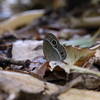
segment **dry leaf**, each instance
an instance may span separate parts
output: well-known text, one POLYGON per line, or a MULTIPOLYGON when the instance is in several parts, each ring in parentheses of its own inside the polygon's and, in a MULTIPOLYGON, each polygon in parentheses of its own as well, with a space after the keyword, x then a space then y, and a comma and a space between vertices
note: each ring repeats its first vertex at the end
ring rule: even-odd
POLYGON ((32 40, 34 41, 30 40, 26 40, 28 41, 18 41, 13 44, 12 51, 12 58, 16 60, 26 60, 27 59, 32 60, 37 57, 39 56, 43 56, 42 43, 44 41, 40 41, 32 40))
POLYGON ((0 23, 0 28, 5 29, 9 29, 14 30, 15 28, 23 25, 27 25, 36 18, 41 17, 44 13, 46 11, 42 10, 32 10, 34 11, 29 11, 23 12, 19 14, 15 15, 11 17, 5 21, 0 23))
POLYGON ((43 59, 43 56, 39 56, 37 57, 31 61, 33 63, 30 63, 29 68, 30 70, 34 70, 33 69, 40 66, 46 62, 47 61, 43 59))
POLYGON ((89 51, 87 56, 84 60, 80 60, 76 61, 74 65, 82 67, 80 66, 82 66, 92 57, 95 55, 95 51, 89 51))
POLYGON ((66 92, 61 94, 58 98, 61 100, 100 100, 100 92, 97 92, 86 90, 72 89, 71 89, 67 91, 66 92))
POLYGON ((46 83, 46 86, 44 82, 45 81, 42 81, 36 78, 26 74, 17 73, 13 72, 4 71, 0 71, 0 85, 1 89, 9 93, 10 94, 14 94, 21 91, 28 93, 37 93, 41 92, 45 90, 45 88, 49 89, 45 91, 49 94, 51 94, 58 91, 58 87, 56 85, 48 83, 46 83))
POLYGON ((65 60, 63 60, 69 64, 74 65, 76 61, 81 60, 87 59, 86 58, 88 55, 89 49, 87 48, 78 48, 70 46, 66 46, 67 56, 65 60))
POLYGON ((100 59, 100 50, 98 50, 100 49, 96 50, 95 57, 99 57, 100 59))
POLYGON ((43 77, 44 76, 47 69, 47 63, 45 63, 35 68, 32 72, 39 76, 43 77))
MULTIPOLYGON (((12 95, 16 96, 16 93, 19 93, 21 91, 27 93, 41 93, 44 89, 45 91, 48 95, 49 93, 49 95, 58 91, 58 87, 56 85, 48 83, 47 82, 45 86, 44 82, 36 78, 26 74, 17 73, 13 72, 4 71, 0 71, 0 87, 1 87, 0 89, 4 91, 10 95, 12 95), (46 91, 45 89, 46 87, 47 89, 46 91)), ((83 90, 74 89, 70 89, 64 93, 61 93, 59 97, 58 96, 59 100, 80 100, 84 99, 85 96, 85 100, 95 100, 93 99, 99 100, 100 98, 100 93, 98 92, 83 90)))

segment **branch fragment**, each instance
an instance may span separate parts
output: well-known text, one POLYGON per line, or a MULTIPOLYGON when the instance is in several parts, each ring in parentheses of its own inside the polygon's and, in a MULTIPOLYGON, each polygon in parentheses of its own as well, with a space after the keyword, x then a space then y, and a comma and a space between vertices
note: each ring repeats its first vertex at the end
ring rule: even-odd
POLYGON ((0 57, 0 62, 3 63, 11 64, 25 66, 23 67, 28 67, 30 63, 30 60, 27 60, 23 61, 25 60, 20 60, 16 61, 15 59, 10 58, 0 57))

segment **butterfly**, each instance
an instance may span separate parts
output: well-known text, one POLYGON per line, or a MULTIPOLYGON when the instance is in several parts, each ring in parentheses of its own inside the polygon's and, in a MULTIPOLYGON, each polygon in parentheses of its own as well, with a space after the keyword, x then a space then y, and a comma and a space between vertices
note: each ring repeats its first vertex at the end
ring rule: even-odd
POLYGON ((66 58, 67 54, 65 48, 60 44, 58 40, 52 33, 48 33, 45 37, 43 41, 43 51, 45 60, 50 61, 62 61, 66 58))

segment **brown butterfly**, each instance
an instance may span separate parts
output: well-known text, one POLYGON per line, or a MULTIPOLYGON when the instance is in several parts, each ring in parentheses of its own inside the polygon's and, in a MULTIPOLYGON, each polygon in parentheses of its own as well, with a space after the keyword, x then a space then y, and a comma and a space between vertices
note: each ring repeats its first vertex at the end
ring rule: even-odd
POLYGON ((45 37, 43 41, 43 50, 45 58, 45 60, 50 61, 63 61, 66 57, 67 53, 66 55, 66 51, 64 47, 60 44, 58 40, 52 33, 48 33, 45 37))

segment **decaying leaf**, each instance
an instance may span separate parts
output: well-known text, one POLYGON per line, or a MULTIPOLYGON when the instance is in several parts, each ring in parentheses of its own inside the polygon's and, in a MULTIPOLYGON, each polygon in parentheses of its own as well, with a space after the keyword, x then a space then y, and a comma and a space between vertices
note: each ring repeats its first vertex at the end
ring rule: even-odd
POLYGON ((82 67, 80 66, 82 66, 92 57, 95 55, 95 51, 89 51, 87 57, 83 59, 77 60, 79 61, 76 61, 74 65, 82 67))
POLYGON ((58 98, 61 100, 100 100, 100 92, 96 92, 87 90, 81 90, 75 89, 71 89, 67 91, 66 92, 61 94, 58 98))
POLYGON ((22 25, 27 25, 33 20, 36 18, 37 18, 43 15, 44 14, 44 10, 34 10, 32 11, 27 11, 17 15, 12 16, 12 17, 5 21, 1 23, 0 24, 0 28, 5 29, 9 29, 13 30, 18 27, 22 25), (19 22, 20 22, 20 23, 19 24, 19 22))
POLYGON ((27 60, 27 59, 31 60, 31 62, 29 66, 28 65, 28 70, 32 72, 30 73, 34 73, 42 77, 45 75, 45 70, 46 72, 47 66, 45 64, 46 61, 43 59, 43 54, 42 45, 42 41, 38 41, 34 40, 35 41, 29 40, 25 41, 18 41, 13 44, 12 51, 12 58, 16 60, 16 61, 21 60, 27 60))
MULTIPOLYGON (((31 62, 29 66, 29 69, 32 70, 37 67, 41 67, 40 66, 46 62, 43 58, 43 56, 39 56, 35 58, 34 58, 31 62)), ((41 68, 37 68, 39 69, 41 68)))
POLYGON ((46 71, 48 67, 47 68, 47 63, 45 63, 35 68, 32 72, 38 75, 39 76, 43 77, 44 76, 46 71))
POLYGON ((32 60, 37 57, 39 56, 43 56, 42 43, 42 41, 37 41, 35 40, 31 41, 33 40, 29 40, 25 41, 18 41, 13 44, 12 51, 12 58, 18 60, 26 60, 27 59, 32 60))
POLYGON ((100 58, 100 50, 98 49, 97 49, 95 54, 95 58, 96 57, 100 58))
POLYGON ((72 65, 76 63, 75 62, 79 60, 83 60, 86 59, 87 55, 88 56, 89 49, 87 48, 79 48, 70 46, 66 46, 67 56, 65 60, 63 61, 67 62, 67 63, 72 65))
POLYGON ((48 83, 45 83, 45 82, 38 79, 29 75, 25 74, 18 73, 5 71, 0 71, 0 88, 1 86, 0 90, 1 89, 9 93, 10 94, 15 94, 21 91, 23 91, 27 93, 38 93, 46 90, 44 89, 47 88, 46 92, 49 94, 51 94, 57 91, 58 91, 58 87, 56 85, 48 83))
MULTIPOLYGON (((58 91, 58 87, 56 85, 52 84, 46 82, 46 83, 43 81, 29 75, 25 74, 18 73, 5 71, 0 71, 0 88, 1 86, 0 90, 4 91, 9 94, 9 95, 10 100, 11 100, 11 97, 10 96, 13 96, 13 99, 17 97, 19 93, 19 95, 21 95, 21 91, 25 93, 23 94, 28 93, 25 95, 30 94, 34 93, 32 94, 34 94, 33 97, 37 94, 36 93, 38 93, 37 95, 39 96, 39 92, 40 94, 43 90, 46 94, 47 92, 47 95, 50 95, 57 92, 58 91)), ((60 94, 58 98, 60 100, 73 100, 73 99, 77 100, 84 99, 85 96, 85 100, 94 100, 94 97, 97 100, 99 100, 100 96, 99 95, 100 93, 98 92, 90 91, 86 90, 70 89, 69 90, 65 92, 60 94)), ((47 99, 49 100, 49 98, 47 99)))

